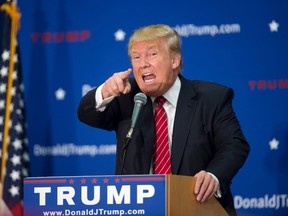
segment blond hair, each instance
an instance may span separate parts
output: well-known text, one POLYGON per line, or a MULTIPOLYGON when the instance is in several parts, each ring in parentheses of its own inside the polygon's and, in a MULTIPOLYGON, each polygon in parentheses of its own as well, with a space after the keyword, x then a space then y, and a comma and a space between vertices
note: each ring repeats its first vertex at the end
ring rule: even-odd
POLYGON ((179 54, 181 59, 180 62, 178 69, 179 73, 182 73, 182 63, 183 65, 181 46, 181 39, 177 31, 170 27, 171 26, 160 24, 155 25, 145 26, 141 28, 136 30, 132 35, 129 40, 128 47, 128 54, 130 58, 131 47, 135 44, 135 43, 145 41, 151 41, 161 39, 163 39, 167 41, 168 47, 171 55, 179 54))

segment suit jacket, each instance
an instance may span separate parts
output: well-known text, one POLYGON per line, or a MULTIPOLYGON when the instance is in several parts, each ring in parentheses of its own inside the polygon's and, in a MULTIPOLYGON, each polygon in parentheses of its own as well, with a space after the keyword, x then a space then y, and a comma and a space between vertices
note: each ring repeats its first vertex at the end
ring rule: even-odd
MULTIPOLYGON (((233 198, 230 189, 230 185, 233 178, 243 165, 248 155, 250 148, 243 134, 238 120, 232 108, 232 102, 234 94, 232 89, 226 87, 215 83, 200 81, 193 81, 185 79, 182 75, 179 75, 181 82, 181 87, 177 104, 172 141, 171 159, 172 167, 172 174, 193 176, 201 170, 213 173, 219 180, 221 187, 222 197, 218 200, 230 215, 236 215, 233 203, 233 198)), ((122 149, 125 144, 126 135, 130 127, 132 114, 134 105, 134 97, 140 90, 134 78, 130 79, 131 90, 128 94, 117 97, 109 104, 103 112, 100 112, 95 109, 95 94, 96 88, 90 91, 81 100, 78 110, 78 116, 81 121, 91 126, 107 130, 115 130, 117 138, 116 174, 120 174, 122 161, 122 149)), ((153 151, 155 129, 152 103, 149 96, 146 105, 143 107, 136 124, 131 140, 127 149, 125 162, 124 166, 125 174, 149 174, 153 151)))

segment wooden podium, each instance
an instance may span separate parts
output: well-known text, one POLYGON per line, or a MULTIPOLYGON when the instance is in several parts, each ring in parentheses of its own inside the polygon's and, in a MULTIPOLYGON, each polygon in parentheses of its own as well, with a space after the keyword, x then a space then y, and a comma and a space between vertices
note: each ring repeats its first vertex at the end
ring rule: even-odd
POLYGON ((196 201, 196 197, 194 193, 194 188, 196 179, 194 177, 186 176, 167 175, 167 216, 208 216, 228 216, 227 213, 216 199, 215 197, 210 198, 209 200, 203 203, 196 201))
POLYGON ((166 175, 111 175, 107 176, 73 176, 51 177, 30 177, 24 179, 24 216, 54 215, 88 215, 116 215, 120 216, 127 215, 158 216, 229 216, 226 212, 214 197, 203 203, 197 202, 194 192, 195 178, 188 176, 166 175))

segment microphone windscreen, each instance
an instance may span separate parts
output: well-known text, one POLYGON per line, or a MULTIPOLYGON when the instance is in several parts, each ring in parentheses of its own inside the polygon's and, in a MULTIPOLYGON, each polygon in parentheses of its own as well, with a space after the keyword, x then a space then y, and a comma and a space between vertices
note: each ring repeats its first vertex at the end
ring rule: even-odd
POLYGON ((144 93, 140 92, 141 93, 137 93, 134 97, 134 101, 135 103, 138 102, 143 103, 143 105, 145 105, 147 101, 147 97, 144 93))

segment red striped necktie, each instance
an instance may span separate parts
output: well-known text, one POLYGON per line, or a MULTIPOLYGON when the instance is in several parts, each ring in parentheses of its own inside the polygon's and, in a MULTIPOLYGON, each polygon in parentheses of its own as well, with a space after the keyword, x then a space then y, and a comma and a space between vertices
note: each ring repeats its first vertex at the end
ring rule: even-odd
POLYGON ((163 105, 166 101, 166 99, 162 96, 160 96, 155 99, 157 106, 155 110, 155 126, 156 130, 155 139, 155 143, 153 161, 153 166, 154 174, 171 174, 171 163, 169 147, 168 128, 168 122, 167 115, 163 107, 163 105))

